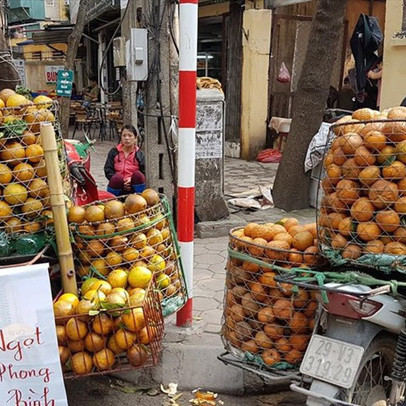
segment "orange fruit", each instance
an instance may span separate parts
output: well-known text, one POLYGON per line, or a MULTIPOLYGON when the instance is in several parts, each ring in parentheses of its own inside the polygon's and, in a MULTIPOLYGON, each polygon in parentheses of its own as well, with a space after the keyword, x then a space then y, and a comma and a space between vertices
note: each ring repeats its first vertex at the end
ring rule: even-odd
POLYGON ((365 136, 364 140, 365 146, 371 150, 372 151, 381 151, 386 145, 386 140, 387 142, 385 135, 378 131, 371 131, 365 136))
POLYGON ((401 243, 402 242, 390 242, 386 244, 384 251, 384 253, 395 255, 406 255, 406 245, 401 243))
POLYGON ((90 240, 87 245, 87 249, 86 250, 91 257, 100 257, 103 255, 104 251, 105 248, 103 243, 96 239, 94 240, 90 240))
POLYGON ((89 332, 85 338, 85 345, 87 350, 91 352, 97 352, 105 348, 106 342, 106 338, 99 335, 93 332, 89 332))
POLYGON ((344 249, 342 253, 342 258, 345 259, 354 260, 358 258, 362 255, 362 249, 359 245, 353 244, 348 244, 344 249))
POLYGON ((270 350, 263 351, 263 352, 261 356, 262 359, 266 365, 271 366, 280 362, 282 360, 281 359, 280 355, 276 349, 268 349, 270 350))
POLYGON ((114 324, 110 317, 103 313, 101 313, 95 317, 93 321, 92 326, 93 330, 99 335, 104 337, 108 335, 113 329, 114 324))
POLYGON ((141 329, 145 327, 145 322, 144 313, 142 308, 137 308, 130 310, 127 312, 123 313, 122 318, 123 323, 127 329, 133 332, 137 332, 141 330, 141 329))
POLYGON ((376 161, 376 157, 369 151, 369 149, 364 146, 361 146, 355 151, 354 158, 356 164, 362 167, 364 167, 374 165, 376 161))
POLYGON ((406 178, 403 179, 399 181, 398 180, 397 186, 398 184, 399 195, 402 196, 406 195, 406 178))
POLYGON ((388 121, 384 123, 384 125, 382 131, 387 137, 388 139, 394 143, 399 143, 405 140, 406 140, 406 124, 403 122, 392 122, 388 121))
POLYGON ((362 121, 366 121, 373 120, 375 117, 374 111, 372 109, 368 108, 362 108, 353 112, 352 117, 354 119, 362 121))
POLYGON ((398 214, 393 210, 386 210, 384 211, 380 211, 376 213, 375 220, 376 222, 383 231, 390 233, 394 232, 399 226, 400 224, 400 218, 398 214))
POLYGON ((299 351, 295 349, 293 349, 288 352, 288 353, 284 355, 284 360, 288 363, 293 365, 298 363, 302 360, 303 356, 303 352, 299 351))
POLYGON ((6 88, 0 91, 0 99, 1 99, 3 103, 3 108, 4 106, 4 105, 7 101, 9 97, 16 94, 16 92, 15 91, 11 89, 6 88))
POLYGON ((16 94, 11 94, 7 99, 6 103, 6 107, 14 108, 18 108, 25 107, 31 104, 31 102, 25 97, 19 94, 14 93, 16 94))
POLYGON ((148 205, 146 200, 145 199, 145 198, 140 195, 134 194, 130 194, 125 200, 124 206, 126 213, 131 214, 137 213, 142 211, 146 209, 148 205))
POLYGON ((11 170, 8 166, 4 164, 0 164, 0 183, 1 185, 5 185, 9 183, 11 181, 12 177, 13 174, 11 170))
POLYGON ((72 223, 77 223, 79 224, 84 222, 85 220, 85 210, 83 207, 79 206, 74 206, 70 208, 68 214, 68 221, 72 223))
POLYGON ((292 332, 295 333, 301 333, 305 331, 308 327, 308 320, 306 316, 303 313, 299 312, 295 312, 289 322, 289 326, 292 332))
POLYGON ((336 185, 339 181, 341 178, 341 170, 339 166, 335 164, 332 164, 327 168, 326 173, 329 180, 332 185, 336 185))
POLYGON ((112 368, 115 362, 115 356, 114 352, 107 348, 105 348, 97 352, 93 355, 93 362, 95 366, 99 371, 103 371, 108 370, 112 368))
POLYGON ((112 200, 105 203, 104 210, 105 218, 109 220, 113 219, 117 219, 123 217, 124 215, 124 207, 122 203, 120 201, 116 200, 112 200))
POLYGON ((382 165, 390 158, 396 156, 396 151, 394 147, 390 146, 385 146, 380 152, 378 156, 377 157, 377 162, 382 165))
MULTIPOLYGON (((367 243, 364 248, 365 253, 380 254, 384 252, 384 250, 385 245, 382 241, 378 240, 374 240, 367 242, 367 243)), ((396 234, 396 232, 402 228, 397 228, 399 229, 395 231, 395 236, 396 234)))
POLYGON ((110 266, 112 267, 116 266, 121 265, 122 261, 123 260, 121 255, 119 253, 112 251, 110 252, 108 252, 105 258, 106 263, 110 266))
POLYGON ((95 206, 90 206, 85 209, 85 220, 90 223, 95 222, 100 222, 105 220, 104 208, 94 205, 95 206))
POLYGON ((76 318, 70 318, 66 324, 65 328, 67 337, 72 340, 79 340, 85 338, 88 332, 87 324, 84 322, 76 318))
POLYGON ((347 133, 340 139, 341 148, 345 155, 354 155, 356 150, 363 145, 363 138, 359 135, 355 133, 347 133))
POLYGON ((335 192, 331 194, 330 194, 327 199, 327 207, 336 212, 341 213, 345 213, 348 209, 347 205, 339 199, 336 192, 335 192))
POLYGON ((40 200, 29 197, 24 203, 21 208, 21 212, 25 215, 25 217, 29 219, 33 219, 39 216, 43 209, 43 205, 41 201, 40 200))
POLYGON ((36 163, 40 162, 44 155, 44 152, 42 147, 38 144, 34 144, 27 146, 27 147, 25 152, 26 156, 30 162, 36 163))
POLYGON ((130 364, 136 367, 139 367, 143 365, 147 362, 149 354, 148 353, 145 347, 141 345, 135 344, 127 351, 127 357, 130 364))
POLYGON ((137 336, 136 333, 130 331, 125 329, 120 329, 114 333, 114 338, 117 345, 120 349, 125 350, 131 348, 136 340, 137 340, 137 336))
POLYGON ((394 209, 395 209, 397 213, 402 214, 406 214, 406 197, 404 196, 402 197, 401 197, 396 201, 394 205, 394 209))
POLYGON ((24 163, 20 163, 14 167, 13 172, 15 178, 21 182, 25 182, 30 180, 34 177, 35 173, 34 169, 31 165, 24 163))
POLYGON ((299 351, 304 351, 307 347, 310 338, 308 335, 298 334, 296 335, 292 335, 289 340, 290 345, 295 349, 299 351))
POLYGON ((135 228, 135 224, 133 220, 133 219, 127 217, 119 220, 118 219, 117 226, 117 231, 124 231, 131 230, 135 228))
POLYGON ((369 186, 381 178, 380 170, 378 166, 372 165, 361 170, 359 174, 359 179, 361 183, 367 186, 369 186))
POLYGON ((398 198, 399 193, 398 188, 396 184, 385 180, 379 180, 371 185, 370 190, 368 196, 373 205, 378 209, 382 209, 390 205, 395 202, 398 198))
POLYGON ((357 199, 351 207, 351 210, 350 210, 352 218, 360 222, 363 222, 371 220, 374 214, 375 208, 368 198, 364 197, 360 197, 362 198, 357 199))
POLYGON ((340 234, 336 234, 331 241, 331 247, 336 250, 340 250, 344 248, 347 244, 347 241, 345 237, 340 234))
POLYGON ((7 232, 11 234, 21 231, 24 228, 20 219, 16 217, 12 217, 5 222, 5 227, 7 232))
POLYGON ((337 196, 341 201, 347 205, 352 204, 359 196, 359 186, 356 182, 349 180, 343 179, 345 180, 340 180, 336 186, 336 192, 337 196))
POLYGON ((26 156, 26 152, 24 146, 16 141, 9 141, 4 145, 4 149, 1 152, 0 156, 1 156, 2 161, 6 161, 9 165, 14 166, 20 163, 26 156))
MULTIPOLYGON (((340 233, 342 235, 346 237, 350 236, 355 230, 355 225, 353 222, 353 218, 351 217, 347 217, 340 221, 340 222, 338 226, 338 230, 340 233)), ((370 219, 369 217, 368 221, 370 219)))
POLYGON ((265 250, 265 255, 269 258, 275 260, 286 260, 286 259, 288 255, 287 249, 288 251, 290 249, 290 245, 285 241, 271 241, 267 243, 267 247, 265 250))
POLYGON ((288 218, 283 222, 283 226, 289 233, 289 231, 292 227, 297 226, 299 225, 299 221, 295 218, 288 218))
POLYGON ((91 372, 93 368, 93 364, 92 357, 86 352, 84 351, 80 351, 82 352, 78 352, 72 356, 71 360, 71 364, 72 370, 76 375, 83 375, 87 374, 91 372))
POLYGON ((314 246, 311 246, 304 251, 304 261, 306 265, 312 266, 316 265, 319 261, 320 260, 319 251, 318 247, 314 246))
POLYGON ((50 196, 50 194, 48 186, 46 182, 42 179, 40 179, 36 178, 31 181, 29 185, 29 196, 35 198, 40 198, 44 199, 50 196))
POLYGON ((346 217, 346 215, 342 213, 337 213, 333 212, 335 213, 330 213, 328 216, 328 222, 325 226, 333 230, 338 230, 340 222, 346 217))
POLYGON ((36 143, 37 139, 35 135, 35 134, 30 131, 26 130, 23 134, 22 141, 26 146, 31 145, 36 143))
POLYGON ((376 223, 372 222, 362 222, 360 223, 359 223, 356 230, 359 237, 360 238, 364 241, 368 242, 369 241, 375 240, 379 238, 381 234, 381 230, 380 228, 376 223))
POLYGON ((356 163, 354 158, 350 158, 342 165, 341 170, 341 174, 343 179, 357 180, 362 168, 357 165, 359 164, 356 163))
POLYGON ((340 167, 341 166, 345 163, 346 159, 347 159, 341 147, 337 147, 333 152, 333 163, 340 167))
POLYGON ((391 164, 383 167, 382 172, 383 177, 387 179, 395 180, 399 180, 405 178, 406 176, 406 168, 405 164, 399 161, 395 161, 391 164))
POLYGON ((146 200, 148 207, 150 207, 154 206, 159 203, 160 200, 159 195, 155 190, 148 188, 150 189, 145 189, 141 194, 142 197, 146 200))

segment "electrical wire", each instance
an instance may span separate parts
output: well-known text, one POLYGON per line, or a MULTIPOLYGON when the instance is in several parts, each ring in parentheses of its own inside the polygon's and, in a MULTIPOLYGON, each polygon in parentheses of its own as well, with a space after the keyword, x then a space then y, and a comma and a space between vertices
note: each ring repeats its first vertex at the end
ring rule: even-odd
POLYGON ((176 51, 179 56, 179 47, 176 40, 173 30, 173 21, 176 9, 179 4, 177 0, 174 1, 176 2, 172 3, 172 7, 171 14, 169 20, 169 27, 172 41, 176 50, 176 51))
POLYGON ((121 88, 121 81, 119 81, 119 85, 118 85, 117 89, 110 93, 103 87, 102 80, 102 76, 103 66, 107 57, 108 52, 118 31, 121 27, 130 5, 131 0, 129 0, 118 24, 109 42, 104 51, 104 54, 101 61, 99 69, 99 83, 101 88, 107 96, 114 96, 121 88))
POLYGON ((12 62, 13 58, 10 52, 6 51, 0 51, 0 63, 6 63, 10 65, 18 75, 18 79, 13 79, 15 80, 9 79, 1 79, 1 81, 6 82, 17 82, 22 83, 22 79, 19 72, 15 66, 10 60, 11 60, 12 62), (7 55, 9 58, 8 60, 6 57, 7 55))

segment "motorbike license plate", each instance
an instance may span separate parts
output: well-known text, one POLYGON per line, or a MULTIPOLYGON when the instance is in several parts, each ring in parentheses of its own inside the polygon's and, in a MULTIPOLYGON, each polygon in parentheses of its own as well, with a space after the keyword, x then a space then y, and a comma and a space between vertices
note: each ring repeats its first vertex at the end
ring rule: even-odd
POLYGON ((358 346, 334 339, 318 335, 314 335, 310 342, 300 367, 300 372, 305 375, 345 388, 349 388, 352 386, 364 352, 364 347, 358 346))

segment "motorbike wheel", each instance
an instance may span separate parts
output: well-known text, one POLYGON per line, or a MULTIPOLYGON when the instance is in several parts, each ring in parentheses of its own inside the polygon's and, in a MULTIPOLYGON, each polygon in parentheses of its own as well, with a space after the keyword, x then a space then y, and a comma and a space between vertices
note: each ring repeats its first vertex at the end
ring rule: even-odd
POLYGON ((396 347, 396 340, 391 338, 376 338, 366 350, 361 361, 360 367, 357 373, 353 386, 349 389, 344 390, 339 394, 338 399, 351 403, 363 406, 386 406, 386 402, 389 397, 391 386, 390 380, 385 380, 385 376, 390 376, 392 368, 396 347))

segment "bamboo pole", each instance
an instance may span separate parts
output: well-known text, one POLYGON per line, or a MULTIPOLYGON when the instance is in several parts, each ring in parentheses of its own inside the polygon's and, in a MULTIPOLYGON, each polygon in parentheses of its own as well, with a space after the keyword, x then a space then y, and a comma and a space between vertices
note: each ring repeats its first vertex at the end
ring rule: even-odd
POLYGON ((59 165, 58 156, 58 150, 56 142, 54 127, 51 123, 41 123, 41 135, 44 152, 47 171, 48 183, 50 194, 50 198, 52 209, 58 250, 58 254, 61 271, 62 286, 64 293, 73 293, 77 295, 77 289, 72 249, 70 241, 68 224, 67 220, 62 181, 59 165))

